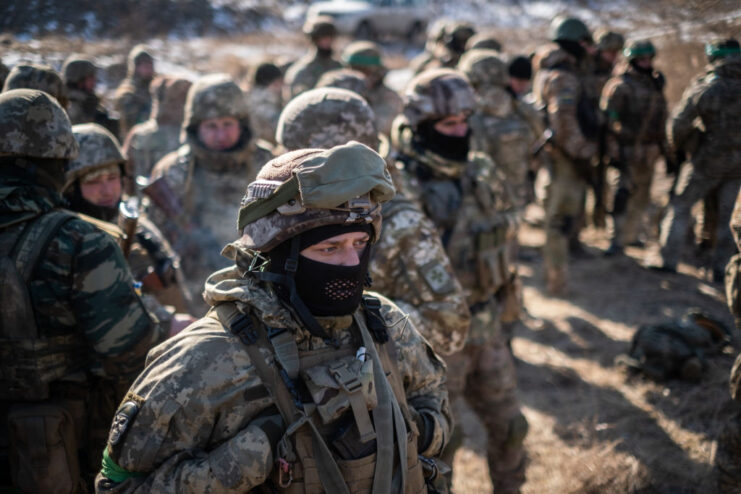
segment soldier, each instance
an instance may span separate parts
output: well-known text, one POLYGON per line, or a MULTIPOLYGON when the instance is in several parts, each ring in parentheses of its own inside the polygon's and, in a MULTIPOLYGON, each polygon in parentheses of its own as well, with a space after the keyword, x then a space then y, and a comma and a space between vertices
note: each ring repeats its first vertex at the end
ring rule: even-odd
POLYGON ((185 102, 191 82, 185 79, 163 76, 154 79, 151 85, 152 99, 152 113, 149 120, 133 127, 126 138, 123 148, 124 155, 128 158, 128 174, 133 177, 142 176, 148 177, 157 162, 167 154, 179 147, 185 102))
POLYGON ((65 61, 62 68, 63 78, 66 86, 69 99, 68 114, 73 125, 92 122, 97 123, 105 127, 115 135, 119 133, 119 121, 110 116, 99 98, 95 93, 95 89, 97 82, 97 68, 92 59, 79 55, 71 55, 65 61))
POLYGON ((132 238, 125 239, 125 252, 134 278, 142 283, 143 299, 150 310, 156 309, 160 321, 174 324, 173 333, 184 328, 183 321, 193 322, 184 317, 174 318, 175 311, 186 315, 189 311, 189 297, 186 293, 180 268, 180 261, 160 232, 144 215, 138 213, 138 201, 134 200, 126 206, 134 208, 134 212, 126 212, 137 225, 128 232, 122 232, 116 224, 123 228, 131 227, 121 221, 120 204, 126 161, 114 136, 98 124, 78 124, 72 129, 80 149, 79 156, 69 163, 66 174, 65 196, 69 201, 71 209, 108 223, 100 227, 119 236, 133 234, 132 238), (172 310, 163 306, 171 306, 172 310))
POLYGON ((579 110, 579 102, 585 97, 578 67, 581 60, 594 51, 591 35, 585 24, 577 18, 556 17, 550 25, 550 38, 553 42, 539 48, 534 58, 534 64, 537 69, 533 91, 537 106, 543 108, 551 135, 546 146, 551 163, 551 181, 546 192, 546 237, 544 251, 547 291, 552 294, 563 294, 566 289, 569 243, 581 213, 588 179, 591 175, 591 160, 597 150, 596 137, 598 126, 579 110))
POLYGON ((483 33, 478 33, 470 37, 467 41, 465 51, 468 51, 476 49, 484 49, 493 50, 497 52, 502 52, 502 47, 496 36, 491 32, 481 32, 483 33))
POLYGON ((275 132, 280 114, 284 105, 282 93, 283 85, 283 73, 276 64, 265 62, 258 65, 251 74, 249 84, 246 95, 252 126, 255 130, 257 137, 274 144, 275 132))
POLYGON ((733 252, 733 241, 727 226, 735 197, 741 183, 741 133, 738 128, 741 117, 741 101, 737 96, 741 87, 741 53, 738 42, 731 39, 706 45, 706 53, 713 58, 706 75, 687 88, 680 102, 674 110, 667 128, 669 142, 675 151, 687 151, 689 155, 689 165, 682 168, 673 197, 661 226, 661 248, 662 264, 654 267, 664 271, 675 272, 682 248, 683 240, 688 228, 692 206, 711 191, 717 189, 718 209, 718 222, 717 243, 712 263, 714 281, 722 280, 725 264, 733 252))
POLYGON ((624 56, 629 63, 606 83, 601 99, 600 107, 607 117, 609 160, 620 172, 617 183, 612 214, 613 226, 611 245, 605 254, 613 255, 622 253, 624 245, 642 243, 640 239, 645 232, 644 217, 650 205, 650 190, 656 161, 667 150, 665 128, 667 105, 663 94, 664 78, 662 74, 654 70, 652 62, 656 51, 651 41, 634 41, 625 49, 624 56))
POLYGON ((180 257, 189 290, 199 302, 205 279, 212 272, 228 265, 228 260, 220 256, 221 247, 230 241, 233 233, 230 222, 223 219, 231 213, 236 214, 236 209, 245 187, 256 174, 260 166, 268 161, 272 156, 269 144, 253 138, 244 94, 232 79, 225 75, 213 74, 202 77, 193 84, 188 93, 182 130, 181 147, 161 159, 155 166, 151 175, 151 183, 142 190, 151 199, 150 218, 162 231, 180 257))
POLYGON ((115 98, 115 107, 120 115, 120 134, 123 139, 134 125, 144 122, 150 117, 152 102, 149 85, 154 76, 154 59, 145 45, 137 45, 130 51, 127 62, 127 76, 121 83, 116 91, 115 98))
POLYGON ((35 89, 43 91, 53 96, 62 107, 67 109, 69 103, 66 90, 61 77, 52 67, 34 64, 24 64, 13 67, 5 81, 2 91, 7 91, 15 89, 35 89))
MULTIPOLYGON (((448 258, 437 234, 435 226, 413 202, 406 198, 398 186, 396 195, 383 206, 384 222, 380 237, 376 242, 369 270, 375 288, 382 292, 401 308, 439 354, 449 355, 462 349, 470 322, 470 316, 464 293, 453 272, 448 258)), ((354 139, 374 149, 379 149, 379 137, 375 127, 373 113, 367 102, 358 96, 339 89, 314 89, 299 96, 288 104, 281 115, 276 139, 284 149, 289 151, 305 148, 329 148, 354 139)))
POLYGON ((366 77, 363 73, 351 69, 343 68, 341 69, 334 69, 324 73, 316 84, 316 88, 325 88, 329 87, 349 90, 365 98, 368 89, 366 77))
POLYGON ((236 264, 211 276, 207 285, 207 299, 213 307, 207 316, 151 353, 147 366, 130 390, 114 420, 97 485, 98 492, 244 492, 260 485, 271 492, 426 493, 419 456, 437 456, 448 436, 450 421, 442 362, 400 310, 385 298, 362 291, 372 243, 380 233, 380 204, 394 195, 394 189, 382 158, 363 144, 353 142, 326 150, 306 149, 284 154, 265 165, 247 191, 237 221, 243 237, 224 249, 236 264))
POLYGON ((445 67, 450 68, 455 68, 461 56, 466 50, 466 45, 469 39, 476 33, 475 29, 471 24, 461 21, 455 21, 442 24, 440 33, 434 33, 435 38, 439 40, 434 45, 433 49, 426 58, 416 58, 409 64, 415 74, 418 74, 428 69, 445 67))
POLYGON ((507 69, 509 77, 507 86, 507 90, 516 98, 523 99, 530 93, 532 81, 532 64, 529 57, 519 55, 512 58, 509 63, 507 69))
POLYGON ((490 156, 506 179, 514 197, 516 206, 522 214, 527 203, 531 187, 528 177, 534 173, 530 166, 531 151, 536 140, 543 132, 542 116, 532 107, 517 98, 508 89, 507 64, 492 50, 478 49, 465 53, 459 63, 459 68, 468 78, 476 93, 477 110, 469 120, 472 131, 473 149, 484 152, 490 156))
MULTIPOLYGON (((729 385, 731 397, 734 401, 735 413, 731 420, 721 431, 714 460, 718 473, 718 487, 720 492, 729 493, 738 492, 741 486, 741 353, 736 358, 731 371, 729 385)), ((741 276, 741 190, 738 191, 730 222, 730 229, 736 244, 737 252, 727 264, 725 275, 725 288, 728 307, 735 320, 735 325, 737 329, 741 328, 741 276)), ((716 43, 714 47, 716 50, 721 43, 716 43)))
POLYGON ((377 44, 365 41, 353 42, 346 47, 342 54, 343 62, 350 68, 364 73, 366 77, 368 88, 364 95, 376 115, 376 128, 386 136, 390 135, 392 121, 401 111, 402 104, 400 96, 394 91, 384 84, 384 78, 388 70, 383 63, 380 49, 377 44))
POLYGON ((403 188, 436 225, 438 234, 465 291, 472 316, 471 327, 463 351, 446 358, 449 368, 448 387, 454 407, 465 407, 465 396, 476 396, 467 402, 481 418, 488 431, 488 464, 496 492, 517 492, 524 481, 526 460, 523 445, 528 423, 520 411, 516 393, 516 379, 513 359, 502 326, 519 318, 516 271, 510 259, 510 247, 516 233, 517 213, 503 178, 487 156, 481 153, 469 153, 470 130, 466 121, 475 108, 475 94, 463 75, 451 69, 435 69, 416 76, 409 84, 403 96, 405 112, 396 119, 392 139, 399 153, 397 167, 403 169, 403 188))
POLYGON ((337 35, 337 30, 331 18, 326 16, 319 16, 312 19, 308 19, 303 28, 304 33, 311 39, 312 47, 310 51, 290 66, 286 72, 285 81, 288 91, 287 101, 300 93, 314 87, 322 74, 333 69, 342 68, 342 63, 333 56, 333 45, 337 35))
POLYGON ((91 480, 90 473, 99 462, 109 418, 122 396, 118 391, 126 388, 141 369, 148 349, 162 339, 163 331, 148 314, 135 291, 134 282, 121 252, 112 238, 84 219, 60 207, 65 203, 61 195, 66 163, 77 156, 78 149, 67 114, 51 97, 42 91, 21 89, 0 93, 0 187, 0 243, 3 258, 0 268, 3 308, 0 314, 2 386, 2 425, 0 436, 4 488, 10 480, 19 492, 83 492, 91 480))

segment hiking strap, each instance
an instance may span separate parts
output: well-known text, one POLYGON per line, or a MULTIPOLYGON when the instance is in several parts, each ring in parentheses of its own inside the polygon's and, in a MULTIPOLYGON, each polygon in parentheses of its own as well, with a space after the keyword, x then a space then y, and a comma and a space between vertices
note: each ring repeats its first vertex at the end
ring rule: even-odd
POLYGON ((404 417, 387 378, 372 336, 367 327, 363 311, 359 310, 354 313, 354 319, 359 329, 363 343, 372 359, 378 404, 373 411, 373 415, 377 436, 377 456, 373 484, 372 494, 382 494, 393 492, 404 492, 406 483, 407 433, 404 417), (392 486, 394 431, 398 448, 400 478, 396 477, 393 491, 392 486))

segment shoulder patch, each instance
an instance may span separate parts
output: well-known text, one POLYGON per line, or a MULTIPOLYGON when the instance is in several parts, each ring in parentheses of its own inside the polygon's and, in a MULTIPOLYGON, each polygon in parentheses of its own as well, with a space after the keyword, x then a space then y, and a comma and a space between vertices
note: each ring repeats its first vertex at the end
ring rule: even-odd
POLYGON ((114 417, 110 430, 107 443, 111 446, 117 445, 123 438, 129 427, 138 413, 145 400, 141 397, 132 393, 128 393, 124 399, 122 404, 117 411, 114 417))
POLYGON ((442 295, 450 293, 455 290, 455 284, 452 277, 438 260, 432 260, 419 268, 419 271, 423 278, 430 288, 435 294, 442 295))

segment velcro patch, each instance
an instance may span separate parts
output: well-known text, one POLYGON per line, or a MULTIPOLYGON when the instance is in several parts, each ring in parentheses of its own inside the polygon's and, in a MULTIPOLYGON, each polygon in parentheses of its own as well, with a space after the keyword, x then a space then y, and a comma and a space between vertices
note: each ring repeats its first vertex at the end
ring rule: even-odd
POLYGON ((117 445, 123 438, 129 427, 138 413, 144 401, 142 397, 132 393, 128 393, 116 413, 111 426, 108 438, 108 443, 111 447, 117 445))
POLYGON ((439 261, 433 260, 419 268, 419 272, 434 294, 442 295, 450 293, 455 290, 455 284, 453 278, 439 261))

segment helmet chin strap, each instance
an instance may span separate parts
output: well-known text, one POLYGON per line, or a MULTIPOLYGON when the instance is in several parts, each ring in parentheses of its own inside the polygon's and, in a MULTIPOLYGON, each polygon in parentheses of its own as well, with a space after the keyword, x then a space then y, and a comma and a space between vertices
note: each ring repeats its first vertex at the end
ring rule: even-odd
POLYGON ((281 274, 265 271, 252 272, 257 278, 263 281, 280 284, 289 290, 289 301, 295 313, 309 332, 313 335, 322 339, 327 343, 336 347, 340 344, 326 332, 320 325, 298 294, 294 277, 298 267, 299 250, 300 238, 300 234, 293 237, 290 242, 290 253, 284 264, 284 268, 285 274, 281 274))

